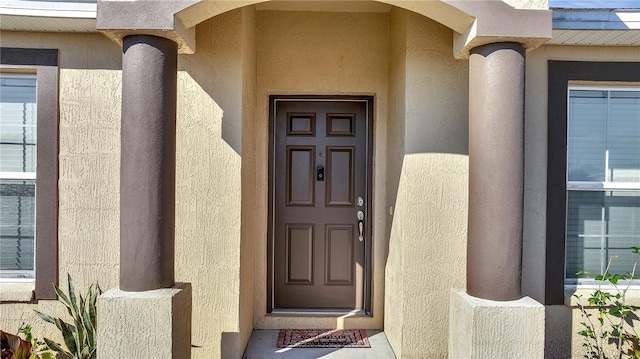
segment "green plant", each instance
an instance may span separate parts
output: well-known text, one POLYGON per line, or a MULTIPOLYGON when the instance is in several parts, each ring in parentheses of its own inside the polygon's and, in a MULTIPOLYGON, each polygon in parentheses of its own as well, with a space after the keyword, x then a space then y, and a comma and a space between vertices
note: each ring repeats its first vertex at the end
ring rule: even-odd
POLYGON ((1 356, 2 359, 54 359, 53 353, 48 352, 45 343, 33 338, 30 325, 28 325, 19 327, 18 333, 26 335, 24 340, 20 337, 0 330, 1 356))
MULTIPOLYGON (((606 344, 614 344, 617 358, 630 357, 640 359, 640 341, 633 324, 633 319, 638 319, 633 312, 633 307, 626 302, 626 295, 632 280, 636 278, 635 274, 638 258, 634 263, 632 271, 625 274, 610 274, 609 270, 612 262, 618 256, 612 256, 609 260, 604 273, 593 278, 598 282, 597 288, 586 298, 587 304, 582 304, 582 295, 574 295, 578 302, 583 320, 580 324, 582 328, 578 333, 583 339, 583 346, 587 351, 583 358, 598 359, 606 359, 611 358, 606 344), (593 320, 593 314, 589 312, 588 307, 593 307, 597 315, 596 321, 593 320), (604 284, 612 284, 613 290, 603 289, 604 284), (622 281, 626 281, 623 286, 618 286, 622 281)), ((636 256, 640 255, 640 250, 637 246, 629 248, 636 256)), ((578 272, 577 275, 589 276, 589 272, 578 272)))
POLYGON ((97 284, 93 284, 89 287, 85 296, 76 296, 75 289, 70 275, 68 275, 68 295, 63 292, 59 287, 54 285, 54 288, 60 302, 64 304, 68 313, 73 318, 73 324, 68 323, 59 318, 50 316, 39 311, 35 311, 38 316, 47 322, 55 325, 60 331, 62 335, 65 347, 47 338, 43 338, 47 347, 52 350, 61 353, 73 359, 92 359, 96 358, 96 302, 98 295, 102 293, 101 289, 97 284))
POLYGON ((46 345, 46 343, 37 339, 33 337, 32 332, 32 326, 23 324, 18 332, 25 335, 25 341, 30 342, 32 346, 32 351, 33 353, 30 359, 38 358, 43 359, 54 359, 53 354, 48 351, 49 349, 46 345))
POLYGON ((32 350, 30 342, 24 340, 18 336, 0 330, 0 339, 1 353, 0 357, 3 359, 7 358, 10 359, 29 359, 32 355, 31 350, 32 350))

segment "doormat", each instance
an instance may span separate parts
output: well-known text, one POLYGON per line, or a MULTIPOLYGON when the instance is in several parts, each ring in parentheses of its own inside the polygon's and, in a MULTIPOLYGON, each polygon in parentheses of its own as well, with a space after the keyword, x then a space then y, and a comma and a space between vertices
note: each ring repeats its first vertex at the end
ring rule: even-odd
POLYGON ((280 348, 370 348, 370 344, 366 334, 365 330, 361 329, 282 329, 280 332, 277 347, 280 348))

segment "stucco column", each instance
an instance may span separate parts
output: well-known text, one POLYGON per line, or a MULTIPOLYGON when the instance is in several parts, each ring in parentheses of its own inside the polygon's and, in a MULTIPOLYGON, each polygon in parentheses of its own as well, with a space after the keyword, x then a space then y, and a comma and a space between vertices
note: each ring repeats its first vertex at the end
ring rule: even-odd
POLYGON ((521 298, 521 269, 524 165, 524 96, 525 74, 525 51, 521 44, 513 43, 495 43, 477 47, 471 50, 469 66, 469 194, 467 265, 467 293, 478 298, 501 301, 515 300, 521 298))
POLYGON ((121 137, 120 242, 120 290, 133 292, 173 287, 174 283, 175 143, 175 131, 177 91, 177 43, 167 39, 148 35, 133 35, 123 38, 123 68, 121 137))

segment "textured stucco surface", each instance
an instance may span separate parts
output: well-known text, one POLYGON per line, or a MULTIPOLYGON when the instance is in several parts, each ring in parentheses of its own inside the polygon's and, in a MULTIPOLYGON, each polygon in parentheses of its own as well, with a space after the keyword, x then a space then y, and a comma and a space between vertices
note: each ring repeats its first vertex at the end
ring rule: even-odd
POLYGON ((255 244, 256 240, 255 236, 256 230, 255 226, 259 212, 255 210, 256 206, 256 144, 256 50, 255 34, 256 14, 254 7, 242 8, 242 47, 241 51, 242 69, 242 151, 245 155, 242 159, 241 175, 242 179, 242 207, 241 211, 242 219, 240 254, 240 306, 239 321, 240 331, 239 344, 241 349, 245 347, 251 335, 253 327, 254 281, 255 244))
MULTIPOLYGON (((249 121, 243 107, 243 94, 250 89, 251 80, 243 78, 243 67, 251 68, 251 56, 244 53, 248 45, 242 45, 250 29, 251 18, 240 9, 220 16, 199 25, 197 29, 197 54, 179 57, 178 81, 176 212, 176 281, 192 283, 193 305, 192 352, 193 358, 240 358, 251 328, 247 328, 246 318, 241 331, 239 318, 242 304, 247 305, 241 297, 241 248, 250 250, 251 246, 241 237, 242 140, 243 122, 249 121)), ((243 282, 243 293, 251 295, 243 282)), ((245 265, 248 259, 243 257, 245 265)))
MULTIPOLYGON (((402 159, 404 155, 404 140, 406 88, 405 84, 406 68, 407 17, 405 11, 392 9, 390 15, 389 85, 389 117, 395 119, 387 124, 387 174, 386 174, 388 186, 385 199, 388 210, 385 214, 385 221, 390 223, 386 226, 385 238, 389 238, 392 230, 394 231, 394 245, 398 246, 397 242, 402 239, 403 235, 399 226, 392 227, 393 211, 396 203, 405 203, 405 191, 399 191, 391 184, 398 183, 402 169, 402 159)), ((394 267, 402 265, 402 251, 398 250, 388 251, 385 272, 385 316, 384 327, 387 338, 397 357, 401 357, 403 332, 402 327, 404 321, 403 310, 404 312, 403 301, 398 299, 404 297, 404 283, 402 271, 394 267)), ((391 249, 389 244, 387 250, 391 249)))
POLYGON ((389 250, 385 278, 385 332, 398 358, 443 358, 447 356, 447 337, 441 334, 448 330, 449 288, 465 285, 467 207, 468 87, 468 62, 454 59, 451 53, 451 31, 439 24, 409 12, 391 10, 391 38, 394 42, 391 53, 390 90, 390 120, 388 124, 387 187, 388 202, 387 215, 390 228, 389 250))
POLYGON ((138 292, 127 292, 116 289, 109 290, 98 298, 97 305, 100 311, 109 314, 100 316, 97 332, 98 347, 97 352, 97 358, 123 358, 127 357, 144 358, 165 358, 182 359, 191 358, 191 328, 189 324, 191 320, 191 288, 189 284, 177 283, 174 287, 138 292))
POLYGON ((449 340, 449 359, 514 358, 525 357, 529 359, 544 359, 545 307, 527 296, 513 301, 500 302, 481 299, 470 296, 463 289, 451 290, 450 325, 449 333, 456 333, 449 340))
MULTIPOLYGON (((119 156, 121 77, 121 49, 102 36, 97 34, 85 35, 1 32, 2 46, 15 47, 58 48, 60 69, 59 180, 59 221, 58 225, 59 245, 59 275, 62 287, 66 289, 66 273, 72 274, 77 292, 83 293, 91 282, 97 281, 103 289, 117 286, 118 279, 119 247, 119 156)), ((34 336, 60 340, 57 329, 37 318, 33 309, 63 317, 67 315, 62 305, 54 301, 40 301, 34 304, 16 303, 3 303, 0 308, 0 328, 14 333, 22 323, 32 324, 34 336)))
MULTIPOLYGON (((251 68, 251 44, 243 43, 251 34, 251 13, 247 9, 231 12, 198 26, 199 54, 179 58, 177 134, 176 243, 176 281, 193 283, 193 358, 240 357, 251 330, 252 310, 252 270, 247 266, 244 305, 245 311, 242 331, 239 322, 240 305, 241 183, 242 120, 251 122, 250 101, 244 102, 243 95, 251 99, 251 68)), ((65 278, 68 271, 73 277, 81 293, 92 281, 98 281, 104 290, 118 287, 119 257, 119 202, 121 71, 122 49, 101 35, 42 34, 2 32, 2 46, 60 48, 60 161, 59 278, 65 278)), ((0 312, 0 326, 14 333, 23 322, 34 325, 34 335, 60 339, 56 329, 36 318, 33 309, 64 316, 64 307, 53 301, 41 301, 36 304, 3 303, 0 312)), ((252 254, 251 241, 241 244, 252 254)), ((243 259, 245 264, 254 260, 251 254, 243 259)))
POLYGON ((384 232, 385 132, 387 117, 388 15, 384 13, 361 13, 258 11, 256 28, 257 60, 256 197, 258 216, 255 235, 256 241, 254 324, 255 328, 266 329, 292 327, 341 328, 383 328, 383 276, 385 247, 384 232), (375 108, 374 129, 374 169, 373 214, 370 218, 374 218, 373 231, 373 317, 347 315, 338 317, 316 316, 279 316, 266 314, 267 240, 268 108, 268 98, 270 94, 359 95, 373 95, 375 108))

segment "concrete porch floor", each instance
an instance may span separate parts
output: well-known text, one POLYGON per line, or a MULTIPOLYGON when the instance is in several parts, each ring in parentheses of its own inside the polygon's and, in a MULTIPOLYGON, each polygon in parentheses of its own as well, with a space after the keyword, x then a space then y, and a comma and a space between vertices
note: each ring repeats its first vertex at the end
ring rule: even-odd
POLYGON ((244 354, 243 359, 311 359, 319 358, 338 359, 395 359, 396 357, 391 348, 383 331, 379 330, 365 330, 370 342, 371 348, 297 348, 295 349, 277 348, 279 330, 253 330, 252 334, 244 354))

